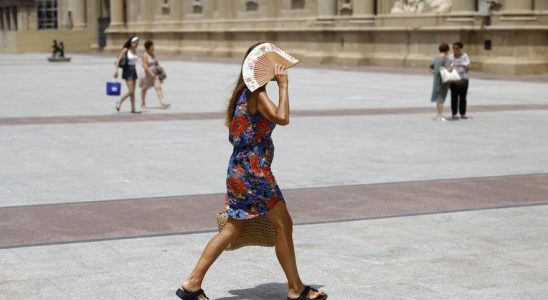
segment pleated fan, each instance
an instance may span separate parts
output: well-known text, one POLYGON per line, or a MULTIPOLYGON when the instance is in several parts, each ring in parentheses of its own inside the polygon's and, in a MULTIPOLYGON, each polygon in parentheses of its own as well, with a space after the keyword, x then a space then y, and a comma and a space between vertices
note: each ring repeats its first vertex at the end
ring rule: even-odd
POLYGON ((249 90, 252 92, 265 84, 274 78, 274 65, 277 64, 282 65, 285 69, 292 67, 300 61, 288 54, 272 43, 264 43, 255 47, 248 55, 245 59, 242 68, 242 73, 244 81, 249 90))

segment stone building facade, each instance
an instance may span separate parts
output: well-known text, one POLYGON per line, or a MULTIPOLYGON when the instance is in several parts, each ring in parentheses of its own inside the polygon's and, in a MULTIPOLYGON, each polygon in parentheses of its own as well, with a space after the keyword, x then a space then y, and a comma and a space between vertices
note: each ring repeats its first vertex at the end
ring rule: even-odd
MULTIPOLYGON (((92 33, 87 47, 102 48, 112 51, 118 50, 129 35, 136 34, 143 39, 153 39, 158 50, 186 56, 241 57, 250 44, 265 40, 277 43, 289 52, 302 59, 304 63, 348 65, 368 65, 414 67, 423 67, 430 62, 440 42, 462 41, 473 62, 474 69, 490 73, 513 74, 531 74, 548 73, 548 0, 499 0, 501 7, 492 12, 491 25, 481 27, 480 8, 483 0, 59 0, 59 24, 68 24, 60 18, 73 11, 68 23, 73 27, 58 30, 68 32, 79 31, 92 33)), ((10 0, 0 0, 0 8, 4 2, 10 0)), ((24 0, 18 2, 38 2, 24 0)))

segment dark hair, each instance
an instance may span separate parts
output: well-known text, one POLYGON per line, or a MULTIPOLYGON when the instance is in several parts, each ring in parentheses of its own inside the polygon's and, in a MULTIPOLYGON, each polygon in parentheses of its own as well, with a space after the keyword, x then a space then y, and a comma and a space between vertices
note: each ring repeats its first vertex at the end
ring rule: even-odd
POLYGON ((126 42, 123 46, 123 48, 129 49, 131 46, 132 42, 131 42, 133 38, 138 37, 136 36, 131 36, 126 42))
POLYGON ((450 49, 448 44, 446 43, 441 43, 439 46, 439 52, 443 52, 444 53, 449 51, 449 49, 450 49))
POLYGON ((461 50, 463 47, 463 43, 459 41, 454 43, 453 42, 453 46, 458 46, 461 50))
MULTIPOLYGON (((246 85, 244 81, 242 71, 241 71, 231 96, 227 108, 226 113, 225 126, 229 126, 232 121, 237 101, 241 93, 246 89, 246 85)), ((251 46, 247 51, 244 57, 244 60, 251 51, 256 47, 265 42, 260 42, 251 46)))
POLYGON ((153 41, 149 40, 147 40, 144 44, 145 49, 147 50, 152 46, 154 45, 153 41))

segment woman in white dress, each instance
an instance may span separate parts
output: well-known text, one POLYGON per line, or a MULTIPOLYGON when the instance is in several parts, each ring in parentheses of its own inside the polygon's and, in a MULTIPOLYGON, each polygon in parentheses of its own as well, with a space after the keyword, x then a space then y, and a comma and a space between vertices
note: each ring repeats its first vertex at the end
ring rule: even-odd
POLYGON ((154 43, 149 40, 144 43, 146 52, 142 55, 143 74, 140 79, 140 83, 139 84, 142 90, 141 95, 141 99, 142 101, 141 106, 142 110, 147 108, 146 101, 146 95, 149 88, 154 87, 161 106, 161 108, 168 108, 171 104, 166 103, 164 98, 164 94, 162 88, 162 84, 163 80, 162 75, 159 71, 159 65, 158 61, 155 56, 154 49, 154 43))

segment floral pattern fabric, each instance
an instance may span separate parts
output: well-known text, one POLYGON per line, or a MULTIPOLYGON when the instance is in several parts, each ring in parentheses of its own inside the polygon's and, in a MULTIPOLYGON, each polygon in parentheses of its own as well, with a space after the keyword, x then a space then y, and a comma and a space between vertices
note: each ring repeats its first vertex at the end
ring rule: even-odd
POLYGON ((233 118, 229 130, 229 140, 234 147, 229 163, 227 174, 227 192, 225 202, 226 210, 229 216, 236 219, 249 219, 267 214, 270 209, 279 201, 285 201, 270 168, 274 155, 274 147, 271 137, 275 125, 259 113, 253 115, 248 111, 247 103, 250 91, 246 89, 240 96, 237 102, 233 118))

